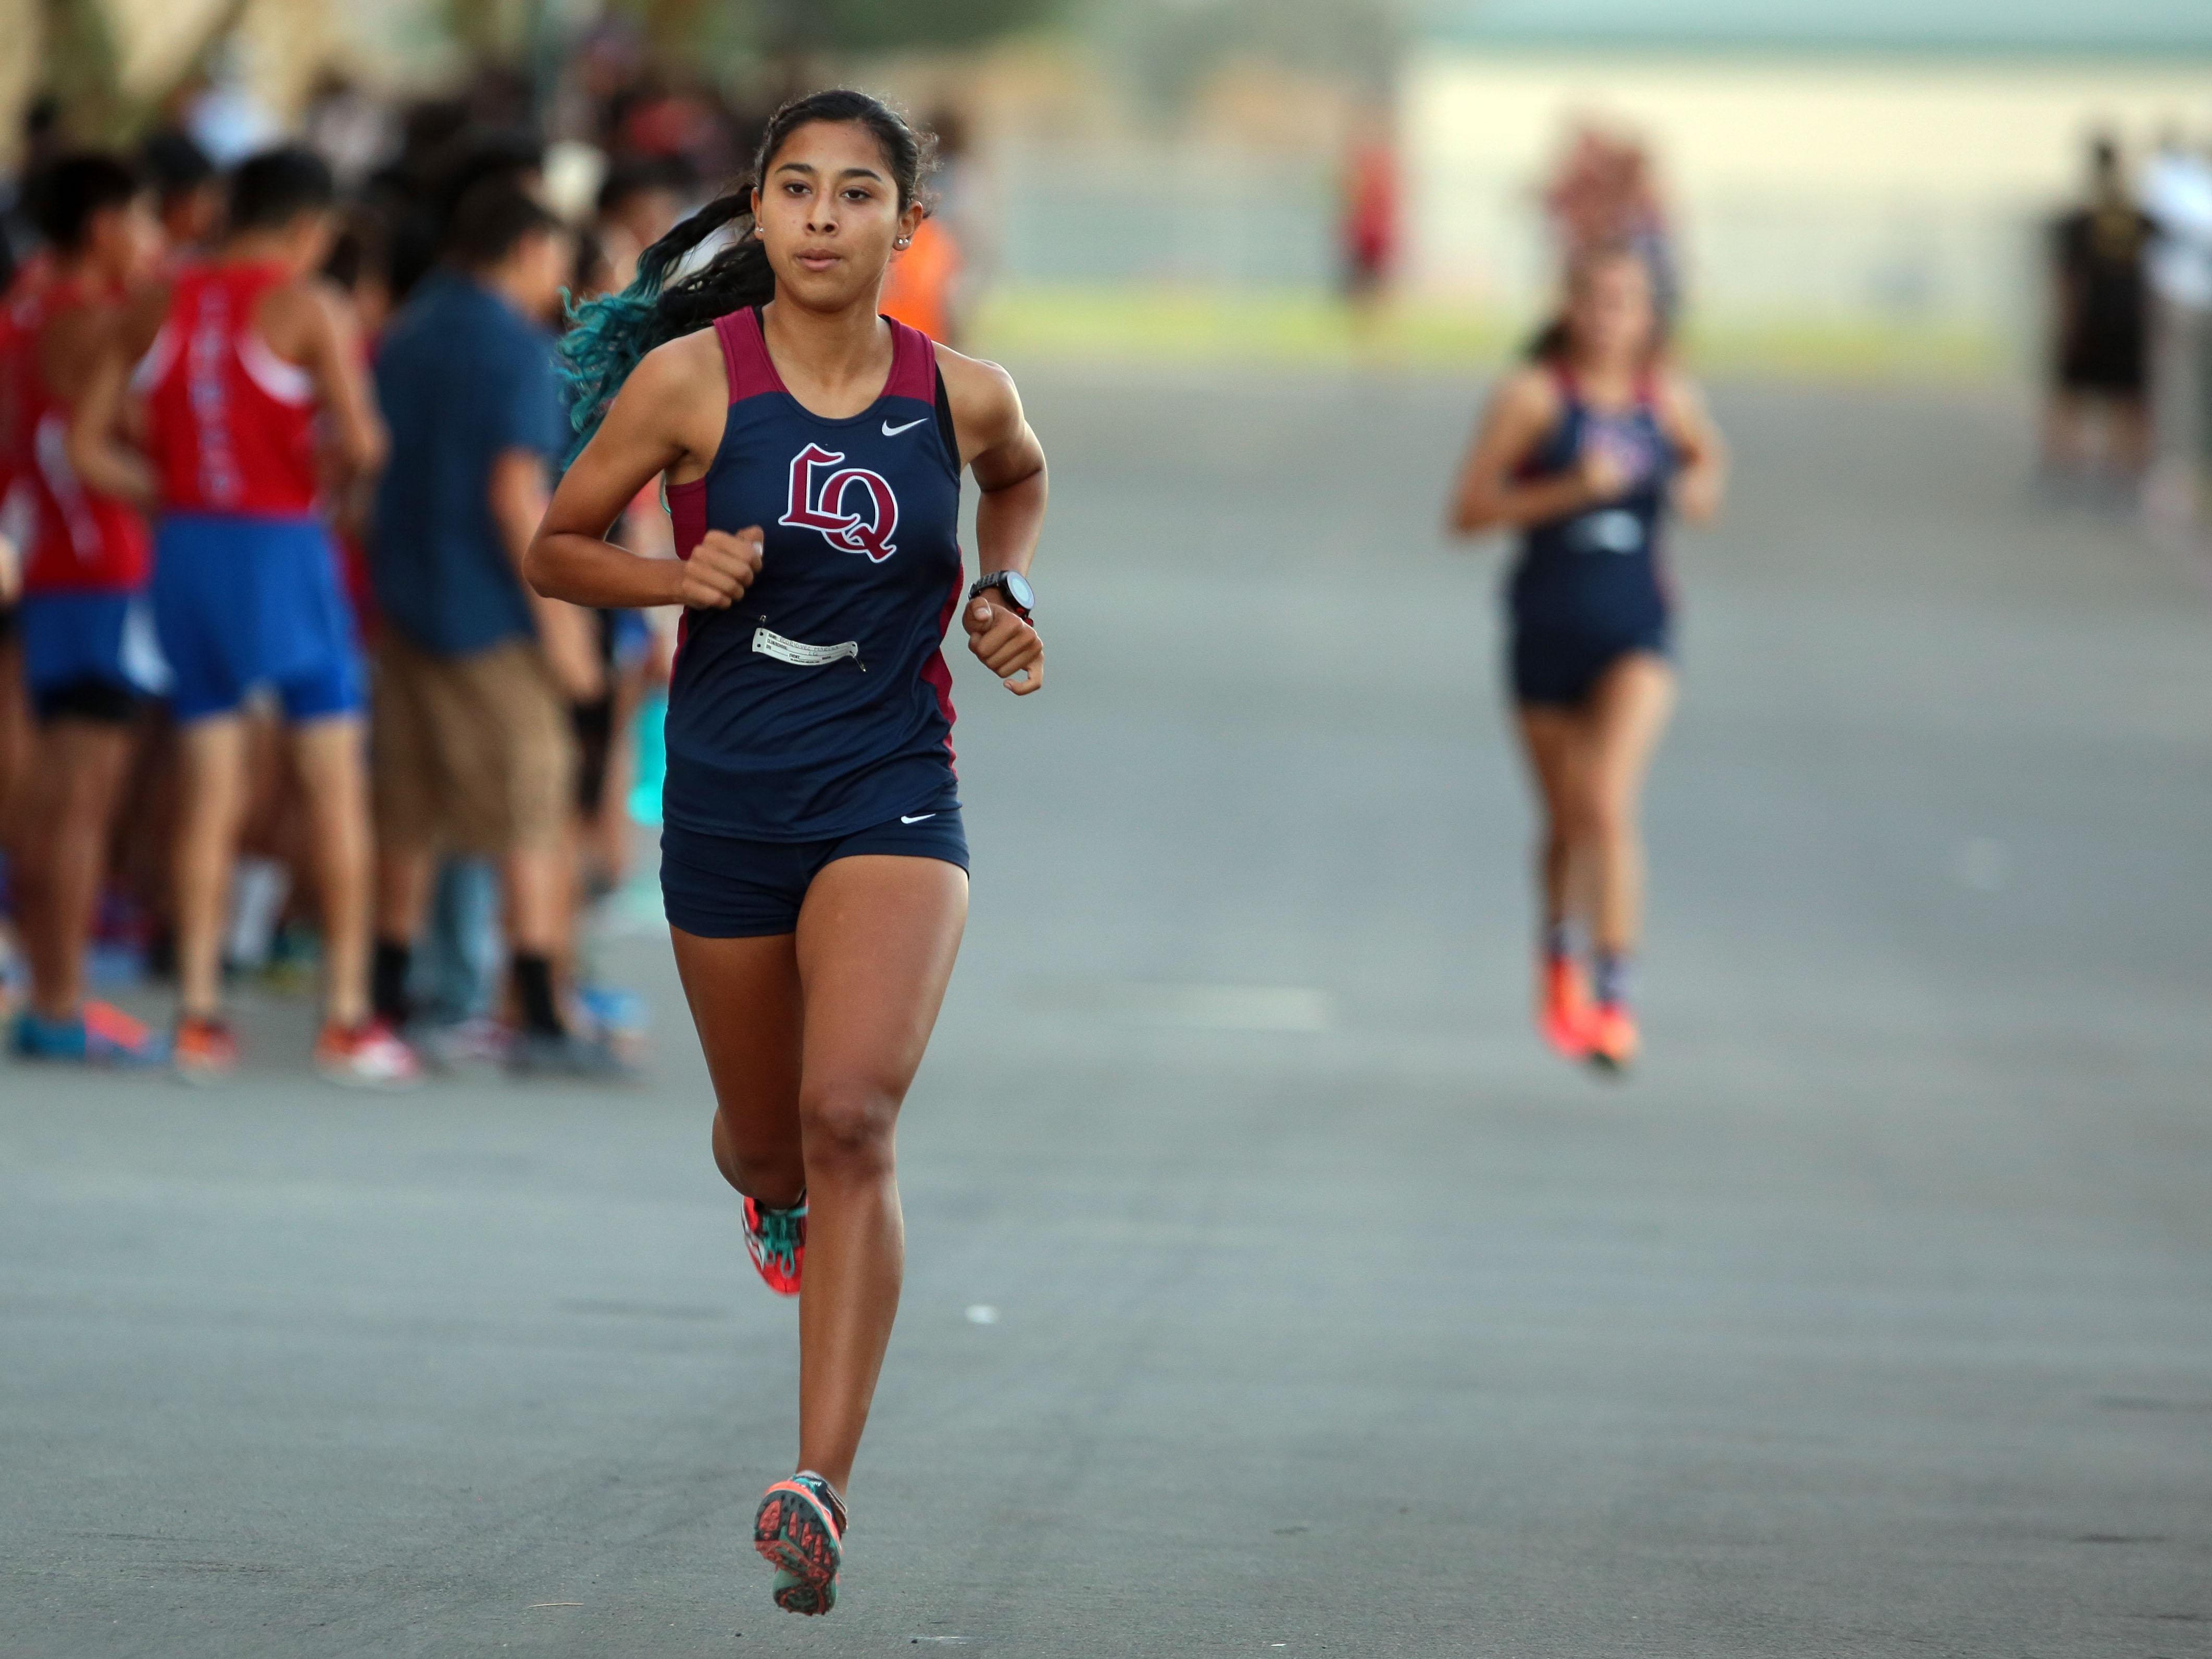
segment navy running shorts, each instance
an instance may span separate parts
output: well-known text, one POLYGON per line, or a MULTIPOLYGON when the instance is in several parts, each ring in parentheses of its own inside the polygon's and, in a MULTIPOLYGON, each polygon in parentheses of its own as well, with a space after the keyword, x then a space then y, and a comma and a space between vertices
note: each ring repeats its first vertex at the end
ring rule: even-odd
POLYGON ((1665 658, 1670 654, 1667 630, 1663 627, 1623 633, 1516 628, 1509 650, 1509 678, 1515 702, 1524 706, 1571 708, 1582 707, 1604 674, 1624 657, 1642 653, 1665 658))
POLYGON ((673 927, 699 938, 743 938, 794 933, 806 890, 819 871, 836 860, 864 854, 931 858, 969 869, 969 855, 959 808, 955 806, 932 812, 903 816, 845 836, 819 840, 775 842, 723 836, 665 824, 662 836, 662 884, 665 916, 673 927))

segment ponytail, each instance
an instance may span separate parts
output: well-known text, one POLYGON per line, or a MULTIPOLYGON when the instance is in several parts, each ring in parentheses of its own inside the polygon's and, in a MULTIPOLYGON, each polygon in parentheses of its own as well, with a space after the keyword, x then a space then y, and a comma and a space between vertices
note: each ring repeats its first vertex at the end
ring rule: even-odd
POLYGON ((764 248, 752 231, 750 182, 708 203, 647 248, 639 257, 636 275, 628 289, 568 308, 572 325, 556 346, 570 393, 570 419, 575 435, 568 459, 572 462, 593 434, 623 381, 645 355, 663 343, 705 327, 722 314, 766 302, 775 296, 775 278, 764 248), (735 223, 735 240, 696 272, 665 288, 669 271, 716 231, 735 223))
POLYGON ((792 133, 811 122, 851 122, 866 127, 881 144, 903 210, 921 194, 922 181, 933 165, 933 141, 915 133, 898 113, 867 94, 837 88, 793 100, 771 117, 756 154, 752 175, 684 220, 640 255, 635 277, 626 289, 569 308, 572 325, 558 343, 563 374, 571 392, 571 423, 577 435, 568 459, 573 461, 596 430, 623 381, 645 355, 663 343, 710 326, 720 316, 774 300, 776 281, 765 248, 757 234, 751 211, 751 194, 792 133), (667 277, 696 249, 724 227, 735 227, 731 241, 701 268, 670 285, 667 277))

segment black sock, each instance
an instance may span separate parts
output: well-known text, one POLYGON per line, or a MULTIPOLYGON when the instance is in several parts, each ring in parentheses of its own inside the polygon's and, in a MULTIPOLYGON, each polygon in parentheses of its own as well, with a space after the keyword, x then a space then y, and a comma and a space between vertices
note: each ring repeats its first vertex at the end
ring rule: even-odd
POLYGON ((546 956, 518 952, 511 959, 512 979, 525 1030, 538 1035, 557 1036, 566 1034, 553 994, 551 963, 546 956))
POLYGON ((380 939, 375 944, 373 959, 372 1002, 376 1017, 396 1027, 406 1024, 413 1013, 407 989, 411 960, 410 945, 380 939))

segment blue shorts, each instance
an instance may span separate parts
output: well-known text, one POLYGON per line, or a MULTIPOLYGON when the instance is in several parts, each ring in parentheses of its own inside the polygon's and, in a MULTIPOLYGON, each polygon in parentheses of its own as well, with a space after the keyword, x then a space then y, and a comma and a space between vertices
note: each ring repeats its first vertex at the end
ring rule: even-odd
POLYGON ((24 674, 33 707, 42 720, 73 714, 98 719, 128 720, 140 699, 165 691, 171 678, 158 644, 149 605, 143 593, 96 592, 33 593, 21 599, 19 613, 24 653, 24 674))
POLYGON ((365 678, 351 612, 340 586, 335 548, 319 518, 179 514, 164 516, 156 532, 151 596, 160 643, 174 677, 171 701, 177 719, 185 721, 234 712, 252 692, 266 686, 276 694, 288 720, 303 721, 356 713, 365 705, 365 678))
POLYGON ((1509 677, 1515 702, 1526 706, 1578 708, 1584 703, 1605 673, 1626 656, 1641 653, 1667 657, 1669 653, 1668 631, 1663 622, 1653 626, 1615 631, 1515 627, 1510 647, 1509 677))
POLYGON ((794 933, 805 893, 817 873, 835 860, 860 855, 897 855, 935 859, 968 869, 969 856, 959 809, 956 806, 908 819, 902 817, 843 836, 802 842, 768 842, 717 836, 665 824, 662 836, 662 888, 668 921, 685 933, 705 938, 762 937, 794 933))

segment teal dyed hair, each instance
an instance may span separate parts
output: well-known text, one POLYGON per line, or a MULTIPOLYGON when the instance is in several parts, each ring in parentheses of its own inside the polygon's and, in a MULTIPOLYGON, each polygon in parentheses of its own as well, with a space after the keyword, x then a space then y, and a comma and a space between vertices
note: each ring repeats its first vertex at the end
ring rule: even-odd
POLYGON ((569 460, 588 443, 623 382, 642 356, 659 345, 711 325, 719 316, 773 300, 776 284, 765 248, 754 233, 750 206, 754 181, 763 177, 791 134, 811 122, 853 123, 866 127, 880 142, 903 210, 918 197, 931 161, 931 144, 882 101, 858 91, 837 89, 813 94, 785 104, 769 120, 757 152, 752 176, 685 219, 641 254, 635 277, 626 289, 570 307, 571 326, 558 343, 562 371, 571 392, 571 420, 575 434, 569 460), (731 241, 701 268, 672 283, 668 276, 709 237, 726 226, 735 228, 731 241))

